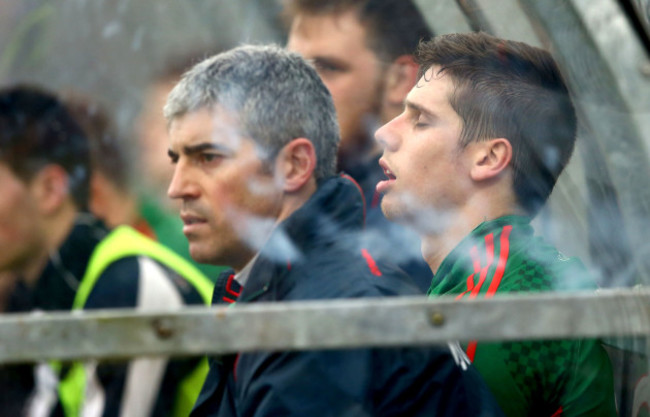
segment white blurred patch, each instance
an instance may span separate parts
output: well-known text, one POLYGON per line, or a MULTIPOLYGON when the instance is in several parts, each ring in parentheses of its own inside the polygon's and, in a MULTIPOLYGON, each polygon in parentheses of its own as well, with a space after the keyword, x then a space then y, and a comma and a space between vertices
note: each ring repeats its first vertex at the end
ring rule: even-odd
POLYGON ((463 371, 467 370, 471 363, 469 358, 461 347, 458 342, 448 342, 448 346, 455 362, 463 371))
POLYGON ((457 221, 458 215, 457 209, 451 208, 437 208, 422 202, 410 192, 401 192, 391 198, 398 198, 403 212, 397 214, 401 217, 394 220, 398 222, 402 223, 412 229, 420 235, 437 235, 446 231, 453 222, 457 221))

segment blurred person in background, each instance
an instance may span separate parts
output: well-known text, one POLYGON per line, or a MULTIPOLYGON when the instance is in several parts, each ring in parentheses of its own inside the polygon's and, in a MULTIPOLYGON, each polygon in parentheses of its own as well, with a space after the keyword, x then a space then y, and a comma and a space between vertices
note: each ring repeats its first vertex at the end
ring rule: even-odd
POLYGON ((166 192, 173 173, 173 168, 168 157, 167 125, 162 110, 168 94, 184 72, 207 55, 207 52, 197 52, 193 52, 171 58, 154 74, 151 81, 144 91, 141 110, 134 125, 134 133, 136 141, 136 164, 138 204, 138 214, 150 227, 157 240, 164 245, 170 248, 191 262, 213 281, 225 267, 217 265, 210 265, 194 261, 190 255, 187 241, 182 233, 183 226, 178 214, 178 203, 170 199, 166 192))
MULTIPOLYGON (((569 93, 555 62, 549 52, 522 43, 500 39, 484 33, 442 35, 420 46, 416 55, 420 65, 417 84, 408 94, 404 112, 381 128, 375 136, 384 150, 380 162, 386 178, 376 186, 383 195, 382 208, 388 219, 402 223, 418 231, 422 238, 422 252, 435 276, 429 295, 455 295, 457 299, 489 298, 501 293, 535 291, 564 291, 595 288, 595 283, 579 259, 567 257, 535 234, 530 222, 544 204, 572 154, 576 137, 576 115, 569 93)), ((607 353, 599 341, 583 339, 490 343, 469 342, 465 347, 467 354, 480 372, 508 416, 616 416, 612 369, 607 353)))
POLYGON ((89 146, 91 161, 90 193, 89 206, 90 211, 110 228, 125 224, 156 240, 156 235, 149 224, 139 212, 138 196, 134 189, 133 182, 134 171, 132 158, 125 148, 125 142, 118 134, 107 111, 97 100, 93 100, 78 93, 67 92, 62 96, 65 104, 78 124, 82 127, 89 141, 89 146))
POLYGON ((381 150, 372 137, 380 125, 390 120, 402 111, 404 98, 416 81, 417 67, 412 54, 421 40, 429 39, 432 34, 416 5, 410 0, 284 0, 284 15, 289 27, 287 48, 301 54, 313 64, 332 95, 340 126, 341 142, 338 153, 338 168, 353 177, 362 188, 367 208, 366 228, 364 235, 369 247, 375 249, 379 256, 399 265, 412 277, 423 291, 429 290, 432 276, 420 253, 420 242, 417 234, 385 219, 380 208, 380 196, 375 189, 375 185, 384 175, 378 164, 381 150))
MULTIPOLYGON (((171 251, 127 226, 121 226, 111 230, 88 211, 91 169, 90 145, 85 133, 62 102, 54 94, 33 86, 17 86, 0 90, 0 187, 4 193, 0 203, 0 273, 16 274, 18 280, 9 298, 7 312, 60 311, 77 309, 136 308, 140 310, 178 309, 187 304, 208 303, 212 288, 211 283, 198 270, 171 251)), ((4 415, 21 416, 65 415, 70 416, 165 416, 186 415, 194 401, 207 371, 206 361, 196 358, 177 360, 157 358, 133 360, 127 363, 45 363, 38 365, 6 365, 0 369, 0 406, 4 415)))
MULTIPOLYGON (((168 194, 181 202, 180 212, 192 256, 198 261, 232 265, 233 270, 222 273, 216 284, 212 303, 224 305, 245 303, 371 297, 417 294, 419 290, 408 276, 378 259, 358 240, 364 217, 362 196, 358 187, 348 176, 335 175, 339 130, 331 96, 314 69, 297 54, 275 46, 243 46, 207 59, 187 72, 169 95, 165 109, 170 131, 169 155, 175 167, 168 194)), ((363 348, 355 349, 260 352, 247 352, 210 358, 210 372, 191 416, 430 416, 493 416, 502 415, 480 377, 466 362, 458 343, 440 346, 381 349, 363 348)))

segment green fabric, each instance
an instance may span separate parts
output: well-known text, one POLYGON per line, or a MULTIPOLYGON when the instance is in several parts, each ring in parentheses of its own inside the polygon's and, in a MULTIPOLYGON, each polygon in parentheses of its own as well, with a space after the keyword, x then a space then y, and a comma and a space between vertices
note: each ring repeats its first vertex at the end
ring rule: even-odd
POLYGON ((193 260, 190 255, 187 239, 182 232, 183 224, 178 213, 170 214, 159 207, 154 198, 144 196, 141 200, 140 207, 140 214, 148 223, 155 233, 158 241, 178 254, 191 263, 212 281, 214 282, 218 276, 226 267, 198 263, 193 260))
POLYGON ((212 293, 213 283, 209 280, 195 267, 170 249, 150 239, 128 226, 119 226, 98 244, 90 259, 89 264, 83 277, 73 303, 73 309, 82 309, 85 303, 101 274, 111 263, 128 256, 144 255, 152 258, 176 271, 193 285, 200 294, 206 304, 210 304, 212 293))
MULTIPOLYGON (((551 416, 561 407, 563 416, 616 416, 611 362, 598 340, 547 340, 503 343, 479 343, 475 349, 474 364, 481 373, 507 416, 551 416)), ((528 218, 517 216, 506 216, 479 225, 442 261, 428 295, 457 294, 457 298, 490 297, 498 293, 513 292, 563 291, 596 288, 583 264, 577 258, 567 258, 540 238, 534 236, 528 218)), ((465 345, 471 357, 472 346, 471 342, 465 345)))
MULTIPOLYGON (((58 389, 59 396, 63 409, 65 417, 77 417, 81 416, 81 409, 83 401, 83 395, 86 384, 86 377, 84 368, 82 362, 74 362, 59 384, 58 389)), ((56 370, 61 368, 60 363, 53 366, 56 370)))
MULTIPOLYGON (((158 261, 174 270, 186 279, 200 294, 205 304, 210 304, 214 284, 197 269, 173 251, 141 234, 128 226, 120 226, 114 230, 96 246, 91 257, 86 271, 82 279, 73 304, 73 309, 82 309, 101 274, 111 263, 128 256, 144 255, 158 261)), ((66 417, 78 417, 81 410, 85 388, 85 374, 82 363, 76 361, 59 384, 59 395, 66 417)), ((204 380, 208 372, 208 364, 204 358, 190 374, 180 381, 174 408, 174 416, 188 416, 198 396, 204 380)), ((54 369, 60 369, 60 364, 53 364, 54 369)))
POLYGON ((201 389, 209 371, 209 365, 207 356, 204 356, 200 362, 190 374, 183 379, 179 386, 174 404, 174 408, 172 414, 173 417, 188 417, 199 396, 201 389))

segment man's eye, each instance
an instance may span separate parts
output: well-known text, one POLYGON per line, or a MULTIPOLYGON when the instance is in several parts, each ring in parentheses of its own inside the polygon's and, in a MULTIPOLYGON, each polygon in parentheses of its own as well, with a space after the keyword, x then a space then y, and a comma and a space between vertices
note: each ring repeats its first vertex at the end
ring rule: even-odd
POLYGON ((313 64, 316 70, 320 73, 327 73, 338 72, 342 71, 342 68, 332 63, 324 61, 314 60, 313 64))
POLYGON ((428 124, 426 120, 422 117, 422 115, 413 118, 413 124, 415 128, 422 128, 427 126, 428 124))
POLYGON ((202 163, 212 163, 219 162, 223 157, 223 155, 211 153, 205 153, 200 155, 199 156, 199 162, 202 163))

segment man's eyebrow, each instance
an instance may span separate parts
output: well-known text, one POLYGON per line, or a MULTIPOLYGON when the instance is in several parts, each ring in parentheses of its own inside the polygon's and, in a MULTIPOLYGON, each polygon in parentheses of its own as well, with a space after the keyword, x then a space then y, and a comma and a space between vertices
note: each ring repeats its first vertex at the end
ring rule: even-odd
POLYGON ((407 99, 406 101, 405 99, 405 107, 430 117, 435 117, 435 114, 431 111, 418 104, 412 102, 407 99))
POLYGON ((335 57, 325 56, 315 56, 306 60, 314 65, 322 64, 339 66, 342 69, 349 69, 349 65, 345 62, 335 57))
MULTIPOLYGON (((231 150, 223 145, 207 142, 194 145, 189 145, 183 146, 182 153, 186 155, 192 155, 200 153, 206 150, 215 150, 220 151, 225 153, 227 152, 231 152, 231 150)), ((175 151, 168 149, 167 153, 170 158, 174 161, 178 159, 180 155, 175 151)))
POLYGON ((221 144, 217 144, 212 142, 206 142, 193 145, 189 145, 183 146, 183 153, 187 155, 197 154, 206 150, 215 150, 225 152, 230 150, 221 144))

